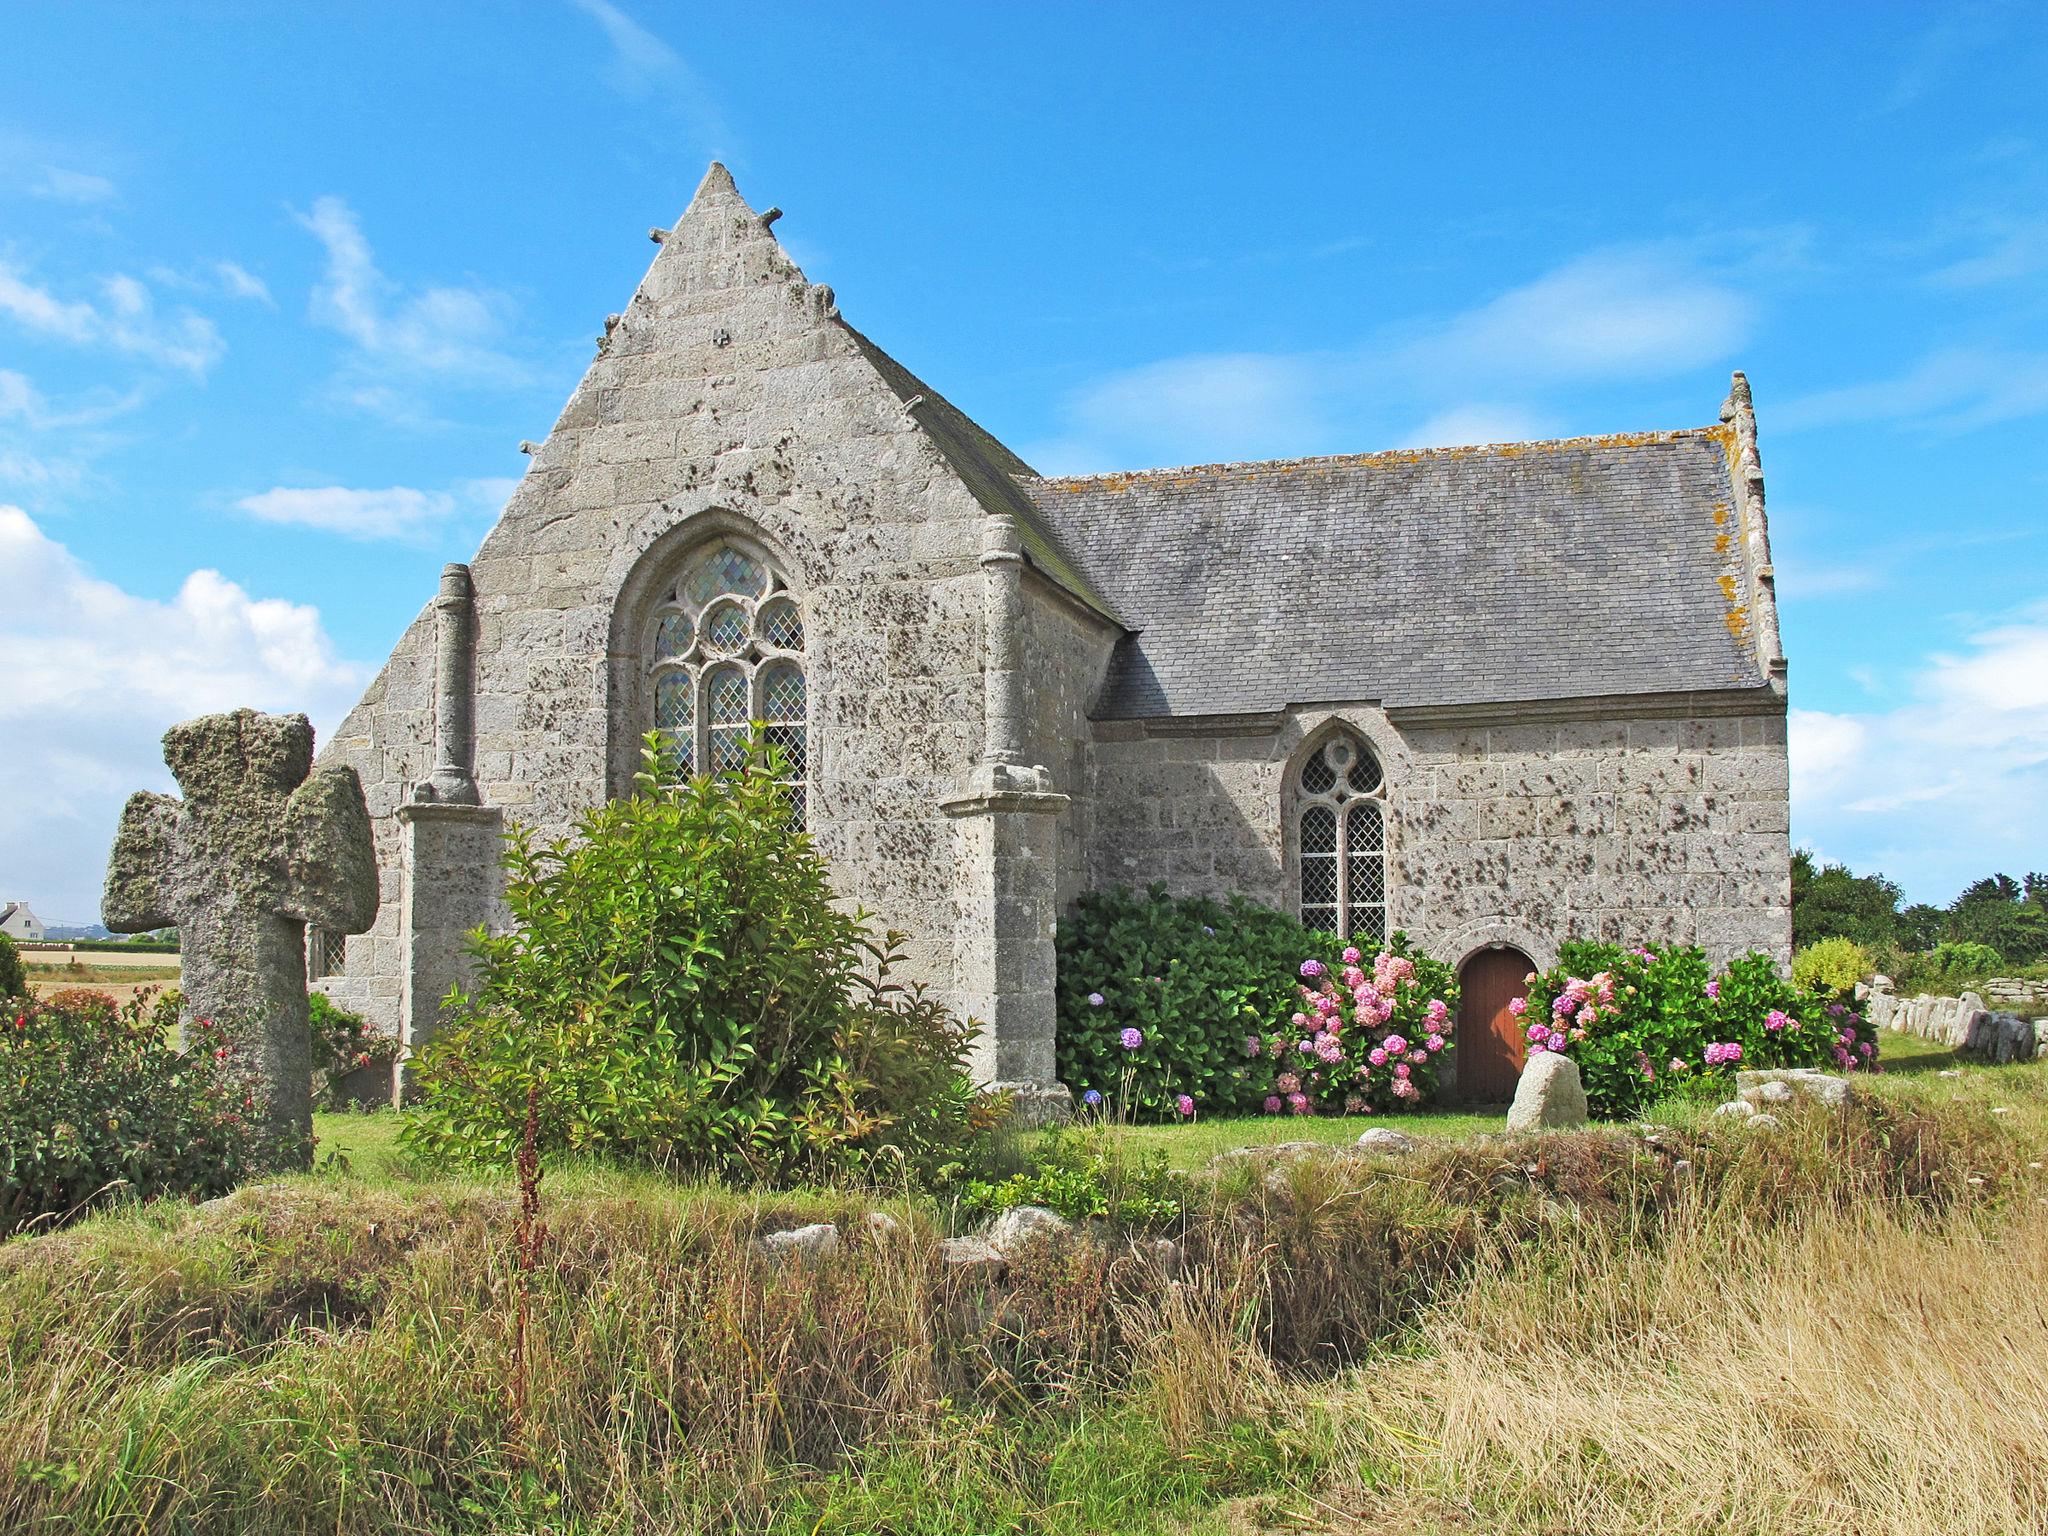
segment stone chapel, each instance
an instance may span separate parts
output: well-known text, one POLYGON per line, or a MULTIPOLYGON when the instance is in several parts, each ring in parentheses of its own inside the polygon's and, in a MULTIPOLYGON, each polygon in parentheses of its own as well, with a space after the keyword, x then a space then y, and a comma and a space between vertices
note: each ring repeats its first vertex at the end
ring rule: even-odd
MULTIPOLYGON (((470 565, 455 565, 319 759, 358 770, 374 817, 383 903, 371 932, 308 937, 316 986, 417 1042, 464 965, 464 933, 502 918, 499 843, 507 819, 559 836, 580 810, 629 788, 643 732, 658 727, 693 768, 731 764, 756 722, 800 765, 802 814, 843 895, 910 937, 911 971, 958 1011, 982 1020, 981 1079, 1054 1095, 1054 928, 1062 910, 1088 889, 1162 882, 1175 893, 1245 894, 1336 933, 1376 939, 1397 929, 1462 972, 1468 1012, 1490 1017, 1565 937, 1698 942, 1718 961, 1753 948, 1790 957, 1786 696, 1754 415, 1741 373, 1713 425, 1598 438, 1043 477, 843 318, 831 290, 809 281, 715 163, 621 314, 470 565)), ((1467 1026, 1458 1077, 1475 1092, 1497 1089, 1511 1046, 1467 1026)))

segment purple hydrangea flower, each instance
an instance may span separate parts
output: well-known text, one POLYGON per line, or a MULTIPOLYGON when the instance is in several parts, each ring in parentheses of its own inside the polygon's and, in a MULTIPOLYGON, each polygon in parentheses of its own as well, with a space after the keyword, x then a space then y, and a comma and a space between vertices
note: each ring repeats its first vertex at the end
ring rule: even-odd
POLYGON ((1314 959, 1309 959, 1302 962, 1299 969, 1302 978, 1313 979, 1324 974, 1326 969, 1322 962, 1314 959))
POLYGON ((1134 1027, 1126 1027, 1121 1032, 1119 1038, 1122 1047, 1127 1051, 1135 1051, 1143 1042, 1143 1036, 1141 1031, 1134 1027))
POLYGON ((1091 992, 1088 996, 1088 1001, 1091 1006, 1098 1008, 1104 1006, 1106 1000, 1103 994, 1099 992, 1091 992))
POLYGON ((1082 1097, 1084 1104, 1091 1107, 1098 1106, 1102 1101, 1102 1094, 1098 1091, 1091 1088, 1085 1091, 1082 1097))

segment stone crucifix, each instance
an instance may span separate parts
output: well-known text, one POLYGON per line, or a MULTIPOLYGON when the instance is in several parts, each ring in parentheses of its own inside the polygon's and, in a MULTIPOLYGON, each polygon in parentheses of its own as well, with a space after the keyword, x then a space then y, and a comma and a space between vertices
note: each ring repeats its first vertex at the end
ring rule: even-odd
POLYGON ((313 731, 304 715, 273 716, 245 709, 195 719, 173 727, 163 738, 164 756, 185 798, 138 792, 126 804, 108 868, 102 918, 114 932, 137 932, 175 924, 180 933, 185 1017, 212 1019, 253 1091, 267 1139, 261 1159, 272 1167, 310 1166, 312 1139, 305 924, 340 933, 365 932, 378 910, 378 877, 369 817, 359 778, 352 768, 312 769, 313 731))

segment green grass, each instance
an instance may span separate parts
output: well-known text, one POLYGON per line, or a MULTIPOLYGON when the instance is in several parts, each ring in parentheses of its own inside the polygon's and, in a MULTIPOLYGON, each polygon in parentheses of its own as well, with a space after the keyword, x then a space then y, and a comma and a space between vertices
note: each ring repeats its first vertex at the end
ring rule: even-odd
POLYGON ((315 1160, 334 1158, 333 1169, 371 1180, 388 1179, 408 1171, 408 1159, 396 1140, 403 1121, 401 1113, 386 1110, 374 1112, 318 1113, 314 1115, 315 1160))
POLYGON ((1290 1142, 1314 1142, 1332 1145, 1353 1144, 1364 1130, 1384 1125, 1418 1137, 1455 1139, 1504 1129, 1504 1117, 1497 1113, 1471 1113, 1445 1109, 1420 1111, 1400 1115, 1327 1117, 1263 1115, 1198 1119, 1178 1124, 1131 1126, 1124 1133, 1137 1148, 1165 1148, 1171 1166, 1190 1171, 1203 1168, 1219 1154, 1236 1149, 1290 1142))

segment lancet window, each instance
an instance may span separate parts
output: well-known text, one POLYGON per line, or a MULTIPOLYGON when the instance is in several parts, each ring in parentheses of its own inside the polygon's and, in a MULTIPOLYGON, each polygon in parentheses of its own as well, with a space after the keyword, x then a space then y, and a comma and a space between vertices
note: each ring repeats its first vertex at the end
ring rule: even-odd
POLYGON ((1381 765, 1364 741, 1350 731, 1340 731, 1317 742, 1303 759, 1297 774, 1294 818, 1299 874, 1299 916, 1306 926, 1367 943, 1382 943, 1386 936, 1387 862, 1386 784, 1381 765))

